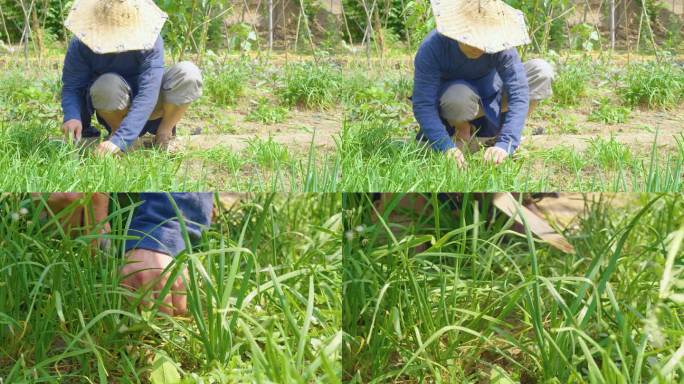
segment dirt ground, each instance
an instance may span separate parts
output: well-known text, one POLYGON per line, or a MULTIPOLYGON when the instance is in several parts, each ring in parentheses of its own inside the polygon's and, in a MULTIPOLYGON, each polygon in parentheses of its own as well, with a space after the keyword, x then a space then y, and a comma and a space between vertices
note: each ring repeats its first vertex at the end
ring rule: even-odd
POLYGON ((672 111, 634 110, 627 122, 621 124, 609 125, 603 123, 587 121, 589 111, 568 110, 562 112, 575 118, 583 132, 576 134, 561 134, 553 133, 554 127, 548 121, 544 121, 536 114, 529 120, 522 143, 522 148, 535 149, 548 149, 560 146, 572 147, 577 151, 583 151, 589 146, 589 139, 600 137, 606 139, 613 137, 617 141, 628 146, 633 150, 641 152, 650 150, 657 135, 657 147, 662 148, 676 148, 677 144, 675 138, 684 133, 684 114, 679 109, 672 111), (543 134, 535 135, 530 133, 543 130, 543 134))
POLYGON ((248 141, 258 138, 266 141, 270 136, 274 142, 285 145, 293 153, 302 154, 308 152, 313 138, 314 147, 320 152, 332 152, 335 148, 335 138, 341 130, 342 112, 333 110, 329 111, 291 110, 287 118, 283 123, 269 125, 245 120, 249 110, 241 108, 221 110, 222 117, 230 122, 230 133, 226 133, 226 127, 215 121, 204 121, 200 119, 190 118, 179 129, 177 138, 171 148, 174 151, 207 149, 219 146, 236 151, 240 151, 247 147, 248 141))

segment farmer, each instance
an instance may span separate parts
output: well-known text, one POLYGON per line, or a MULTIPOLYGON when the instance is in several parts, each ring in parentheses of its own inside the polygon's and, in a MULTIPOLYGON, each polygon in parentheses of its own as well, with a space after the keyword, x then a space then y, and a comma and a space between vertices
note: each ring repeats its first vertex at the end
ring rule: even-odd
MULTIPOLYGON (((191 241, 199 239, 202 231, 210 225, 212 216, 213 202, 213 193, 142 193, 133 195, 133 200, 140 204, 134 208, 132 219, 126 235, 131 237, 125 244, 126 265, 121 269, 122 287, 147 292, 148 297, 144 302, 148 305, 155 300, 168 280, 164 270, 186 248, 177 214, 173 202, 177 206, 182 215, 191 241)), ((79 228, 91 226, 90 230, 86 228, 86 232, 94 229, 103 234, 111 230, 106 220, 109 213, 110 196, 98 192, 90 196, 80 193, 51 193, 46 203, 51 215, 57 215, 67 207, 74 207, 73 213, 66 217, 61 217, 60 224, 68 231, 72 233, 79 228)), ((179 275, 172 285, 169 294, 164 299, 158 310, 173 316, 187 313, 187 302, 183 278, 179 275)), ((183 274, 187 282, 187 271, 183 270, 183 274)))
POLYGON ((476 135, 483 142, 494 142, 485 152, 485 160, 499 165, 518 148, 527 117, 541 100, 549 97, 552 93, 553 68, 548 62, 538 59, 523 63, 514 47, 530 43, 522 13, 499 0, 431 0, 437 28, 429 34, 421 45, 415 58, 414 92, 412 97, 414 114, 420 126, 417 140, 429 143, 433 149, 443 152, 461 167, 465 165, 465 158, 458 146, 467 146, 476 135))
POLYGON ((138 137, 148 133, 155 134, 155 144, 165 149, 175 132, 175 127, 183 117, 191 103, 202 95, 202 78, 200 70, 191 62, 182 62, 165 69, 163 40, 160 33, 167 17, 151 0, 76 0, 66 21, 66 27, 75 34, 67 50, 63 71, 62 107, 64 114, 63 133, 70 139, 79 140, 83 137, 99 137, 99 132, 90 125, 93 113, 110 134, 109 138, 97 147, 96 154, 100 155, 125 151, 138 137))

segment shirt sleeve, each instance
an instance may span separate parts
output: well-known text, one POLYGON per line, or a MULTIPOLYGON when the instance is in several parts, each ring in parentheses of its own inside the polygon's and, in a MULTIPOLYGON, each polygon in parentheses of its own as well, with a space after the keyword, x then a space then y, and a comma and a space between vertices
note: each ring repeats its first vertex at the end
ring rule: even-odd
POLYGON ((82 121, 82 102, 89 84, 91 71, 89 63, 83 51, 85 48, 78 39, 73 38, 68 47, 64 63, 62 77, 62 98, 61 102, 64 115, 64 122, 71 120, 82 121))
POLYGON ((128 232, 128 236, 135 237, 126 241, 126 252, 135 249, 145 249, 167 254, 175 257, 186 249, 186 245, 178 217, 173 205, 175 203, 183 217, 189 238, 192 243, 196 243, 201 237, 202 232, 211 224, 214 197, 213 193, 140 193, 141 206, 136 206, 128 232))
POLYGON ((438 60, 434 52, 433 47, 436 41, 434 36, 426 40, 419 49, 414 62, 414 89, 412 98, 414 115, 421 128, 423 134, 431 145, 435 150, 444 151, 455 147, 440 117, 439 112, 438 98, 441 85, 441 78, 438 60))
POLYGON ((529 108, 529 86, 525 70, 519 55, 515 49, 511 49, 501 52, 497 56, 497 71, 502 80, 504 91, 507 92, 508 102, 508 111, 506 114, 495 146, 507 151, 509 154, 513 154, 519 145, 529 108))
POLYGON ((164 72, 164 49, 161 37, 155 42, 155 47, 151 50, 142 52, 143 58, 141 73, 139 77, 138 92, 136 96, 132 99, 130 110, 122 122, 120 127, 110 140, 122 150, 126 150, 139 136, 154 110, 158 100, 164 72))

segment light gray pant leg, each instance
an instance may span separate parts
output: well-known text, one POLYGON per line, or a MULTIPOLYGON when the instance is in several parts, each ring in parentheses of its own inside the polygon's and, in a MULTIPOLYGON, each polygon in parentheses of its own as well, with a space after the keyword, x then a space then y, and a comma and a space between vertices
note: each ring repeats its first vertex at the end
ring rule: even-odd
POLYGON ((454 84, 445 91, 440 100, 440 115, 450 123, 471 121, 475 119, 479 113, 481 101, 479 95, 466 85, 462 84, 454 84))
POLYGON ((529 96, 531 101, 537 101, 549 98, 553 94, 552 83, 555 77, 555 72, 552 65, 543 59, 533 59, 523 64, 527 74, 529 87, 529 96))
POLYGON ((177 105, 182 105, 191 103, 196 100, 202 95, 203 81, 200 69, 192 63, 187 61, 178 63, 170 67, 166 70, 162 81, 161 98, 162 102, 177 105))
POLYGON ((100 76, 93 84, 90 89, 90 94, 93 106, 96 110, 109 112, 125 110, 130 104, 130 99, 131 89, 127 82, 120 75, 113 73, 108 73, 100 76))

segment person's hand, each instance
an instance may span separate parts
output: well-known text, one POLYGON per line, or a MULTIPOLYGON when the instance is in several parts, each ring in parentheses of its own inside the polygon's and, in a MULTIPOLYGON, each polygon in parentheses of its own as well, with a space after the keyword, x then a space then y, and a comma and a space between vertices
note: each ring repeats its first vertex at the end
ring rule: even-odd
MULTIPOLYGON (((70 233, 79 228, 84 228, 87 232, 94 226, 100 224, 104 224, 100 233, 106 233, 110 232, 110 228, 109 223, 104 223, 108 216, 109 202, 109 196, 105 193, 95 193, 90 196, 89 204, 77 204, 71 213, 60 218, 59 223, 66 232, 70 233)), ((79 200, 86 202, 86 193, 51 193, 46 201, 47 207, 51 214, 57 215, 65 209, 79 200)), ((35 197, 38 198, 40 194, 36 194, 35 197)))
MULTIPOLYGON (((133 249, 126 254, 126 264, 121 270, 122 280, 121 285, 132 290, 145 292, 146 297, 141 302, 151 308, 170 277, 164 271, 175 259, 166 254, 144 249, 133 249)), ((158 310, 172 316, 184 315, 187 311, 187 299, 185 285, 180 274, 171 285, 169 293, 163 298, 158 310)), ((188 280, 187 269, 183 269, 182 275, 188 280)))
POLYGON ((95 150, 95 155, 99 157, 102 157, 106 155, 119 153, 121 151, 119 147, 110 141, 108 140, 99 144, 97 148, 95 150))
POLYGON ((490 147, 485 151, 484 158, 485 162, 490 162, 496 165, 501 164, 509 155, 507 151, 498 147, 490 147))
POLYGON ((466 166, 465 158, 461 150, 455 147, 446 151, 445 154, 447 157, 454 160, 459 168, 462 168, 466 166))
POLYGON ((62 127, 63 132, 66 137, 68 141, 74 140, 77 142, 81 140, 82 136, 83 127, 81 121, 76 119, 72 119, 65 122, 62 127))

